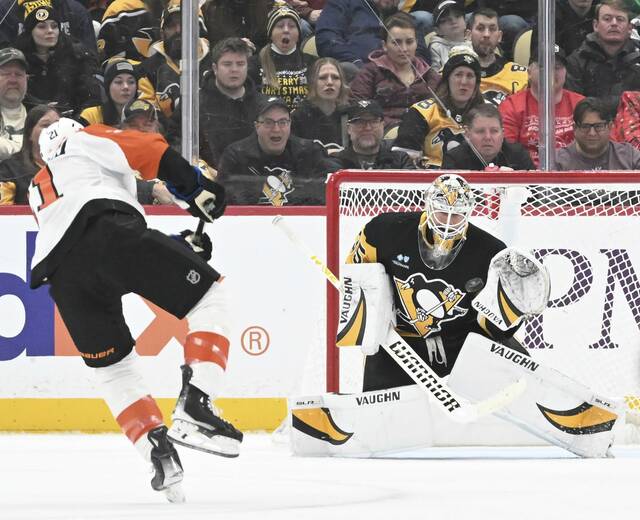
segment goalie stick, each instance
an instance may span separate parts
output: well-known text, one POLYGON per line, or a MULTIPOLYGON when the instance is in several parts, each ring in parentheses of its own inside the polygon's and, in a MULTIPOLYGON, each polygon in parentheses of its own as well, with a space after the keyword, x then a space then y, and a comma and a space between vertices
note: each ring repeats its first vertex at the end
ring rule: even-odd
MULTIPOLYGON (((474 421, 481 417, 497 411, 508 405, 524 392, 526 385, 525 379, 519 379, 488 398, 474 403, 458 396, 415 352, 390 325, 385 341, 381 346, 404 371, 409 375, 419 388, 429 395, 439 408, 455 421, 465 423, 474 421)), ((281 230, 294 245, 318 267, 325 277, 338 291, 343 292, 342 284, 321 259, 317 257, 286 223, 282 216, 277 216, 272 221, 273 225, 281 230)))

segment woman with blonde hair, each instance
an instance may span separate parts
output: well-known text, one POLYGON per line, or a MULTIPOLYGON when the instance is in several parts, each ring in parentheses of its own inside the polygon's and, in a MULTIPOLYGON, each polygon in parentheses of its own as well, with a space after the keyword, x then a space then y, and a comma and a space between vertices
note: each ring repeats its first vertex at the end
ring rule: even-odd
POLYGON ((325 57, 317 60, 311 68, 309 86, 309 95, 292 114, 292 133, 297 136, 319 142, 330 152, 341 150, 345 146, 344 138, 342 108, 348 104, 349 91, 342 68, 338 61, 333 58, 325 57))

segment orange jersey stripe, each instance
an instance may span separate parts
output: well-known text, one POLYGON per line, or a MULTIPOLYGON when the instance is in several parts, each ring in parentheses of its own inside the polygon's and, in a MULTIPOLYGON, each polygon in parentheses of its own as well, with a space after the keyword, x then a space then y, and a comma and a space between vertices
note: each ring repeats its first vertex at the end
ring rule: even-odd
POLYGON ((133 444, 143 435, 152 429, 163 424, 163 420, 162 413, 154 399, 150 396, 145 396, 132 404, 120 413, 116 419, 122 430, 133 444))
POLYGON ((230 342, 226 337, 215 333, 207 332, 195 332, 188 335, 185 342, 184 347, 185 363, 190 364, 200 362, 212 362, 217 364, 224 369, 226 369, 230 342))
POLYGON ((130 129, 122 130, 105 125, 99 124, 94 124, 85 128, 84 131, 94 136, 108 139, 114 142, 121 148, 131 168, 138 171, 144 180, 150 180, 157 177, 160 161, 162 156, 169 147, 167 142, 162 135, 155 133, 141 132, 137 130, 130 129))

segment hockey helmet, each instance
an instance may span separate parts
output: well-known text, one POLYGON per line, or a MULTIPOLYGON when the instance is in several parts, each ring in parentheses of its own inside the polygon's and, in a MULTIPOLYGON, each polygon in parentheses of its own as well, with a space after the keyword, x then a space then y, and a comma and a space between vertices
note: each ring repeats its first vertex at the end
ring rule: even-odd
POLYGON ((62 118, 47 127, 41 132, 38 143, 43 161, 47 163, 58 155, 62 146, 70 136, 84 128, 81 124, 74 120, 69 118, 62 118))
POLYGON ((426 192, 425 214, 421 220, 420 228, 421 240, 421 251, 423 259, 428 266, 434 269, 442 269, 451 263, 457 254, 465 239, 469 219, 475 205, 475 199, 472 191, 465 179, 458 175, 452 174, 445 174, 435 179, 426 192))

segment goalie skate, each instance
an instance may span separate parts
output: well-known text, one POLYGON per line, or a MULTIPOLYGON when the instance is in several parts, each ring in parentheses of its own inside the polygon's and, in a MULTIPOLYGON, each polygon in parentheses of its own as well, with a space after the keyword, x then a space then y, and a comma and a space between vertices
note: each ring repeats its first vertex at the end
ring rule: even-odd
POLYGON ((147 435, 148 440, 153 445, 150 456, 154 474, 151 481, 151 485, 154 490, 163 492, 169 502, 176 503, 181 503, 185 501, 185 496, 181 484, 183 477, 183 470, 179 456, 173 445, 167 435, 168 430, 165 426, 161 426, 150 431, 147 435))
POLYGON ((168 433, 169 438, 175 443, 190 448, 226 457, 237 457, 239 453, 239 447, 244 435, 232 425, 220 418, 212 406, 208 395, 189 383, 193 371, 187 364, 181 367, 183 371, 183 386, 172 416, 173 423, 168 433))

